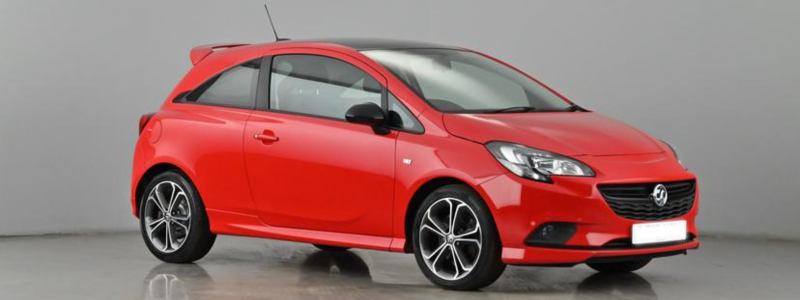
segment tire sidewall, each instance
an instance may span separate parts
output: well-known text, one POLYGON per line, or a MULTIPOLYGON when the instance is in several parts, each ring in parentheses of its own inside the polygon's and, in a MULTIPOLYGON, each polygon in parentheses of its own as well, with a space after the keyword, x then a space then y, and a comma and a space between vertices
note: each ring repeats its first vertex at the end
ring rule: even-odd
POLYGON ((199 244, 203 234, 208 234, 208 224, 204 207, 193 185, 181 174, 172 171, 168 171, 154 177, 147 186, 140 200, 139 213, 139 219, 140 231, 147 247, 151 253, 161 260, 168 262, 181 262, 192 252, 191 248, 199 244), (179 250, 169 253, 165 253, 156 248, 148 238, 144 222, 144 216, 146 201, 150 193, 155 186, 164 181, 172 181, 179 185, 187 195, 191 206, 191 225, 189 235, 179 250))
POLYGON ((435 284, 445 288, 459 290, 470 289, 474 286, 480 287, 483 280, 482 276, 489 273, 494 264, 500 264, 500 252, 502 248, 494 221, 488 208, 481 197, 469 187, 459 184, 444 186, 436 190, 426 197, 416 213, 412 230, 412 239, 416 261, 424 275, 435 284), (440 278, 429 269, 419 249, 419 227, 428 208, 441 198, 455 198, 461 200, 473 210, 481 227, 482 235, 481 253, 475 267, 466 277, 456 280, 448 280, 440 278))

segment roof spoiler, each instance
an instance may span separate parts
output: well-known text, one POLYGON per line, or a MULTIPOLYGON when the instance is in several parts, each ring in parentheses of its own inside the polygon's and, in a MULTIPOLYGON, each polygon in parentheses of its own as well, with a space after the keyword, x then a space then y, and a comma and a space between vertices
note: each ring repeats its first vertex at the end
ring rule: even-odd
POLYGON ((193 65, 195 65, 214 52, 215 50, 231 48, 248 45, 249 44, 244 44, 238 43, 240 44, 215 44, 203 45, 195 47, 190 50, 190 58, 193 65))

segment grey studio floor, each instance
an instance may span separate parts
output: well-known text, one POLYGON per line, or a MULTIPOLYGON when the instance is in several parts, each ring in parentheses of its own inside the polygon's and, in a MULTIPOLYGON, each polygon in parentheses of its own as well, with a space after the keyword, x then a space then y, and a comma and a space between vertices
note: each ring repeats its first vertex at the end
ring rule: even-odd
POLYGON ((454 292, 441 290, 430 284, 419 271, 411 255, 362 250, 332 253, 318 251, 310 245, 239 237, 220 237, 211 253, 196 264, 176 265, 161 263, 147 252, 138 233, 0 238, 0 299, 252 299, 609 299, 797 299, 800 294, 800 243, 776 241, 714 238, 704 238, 701 249, 684 256, 658 259, 636 274, 614 275, 599 275, 586 267, 560 268, 509 267, 497 283, 479 292, 454 292))

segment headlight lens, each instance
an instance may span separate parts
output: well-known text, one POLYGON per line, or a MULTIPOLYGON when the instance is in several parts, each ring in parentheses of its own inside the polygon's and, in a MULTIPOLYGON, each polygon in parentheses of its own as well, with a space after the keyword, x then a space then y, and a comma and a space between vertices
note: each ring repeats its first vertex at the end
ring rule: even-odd
POLYGON ((594 171, 582 162, 550 152, 536 149, 516 144, 504 142, 492 142, 485 145, 487 148, 500 163, 513 173, 519 176, 543 182, 552 182, 550 176, 573 176, 590 177, 595 176, 594 171))

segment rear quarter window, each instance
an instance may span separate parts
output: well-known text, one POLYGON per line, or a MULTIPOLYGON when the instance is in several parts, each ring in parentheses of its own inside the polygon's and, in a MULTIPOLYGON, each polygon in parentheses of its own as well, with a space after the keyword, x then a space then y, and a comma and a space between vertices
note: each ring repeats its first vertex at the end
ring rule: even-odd
POLYGON ((189 103, 194 103, 219 106, 254 109, 256 94, 261 58, 234 67, 214 76, 208 80, 186 96, 182 102, 189 103))

